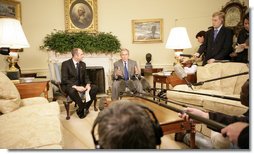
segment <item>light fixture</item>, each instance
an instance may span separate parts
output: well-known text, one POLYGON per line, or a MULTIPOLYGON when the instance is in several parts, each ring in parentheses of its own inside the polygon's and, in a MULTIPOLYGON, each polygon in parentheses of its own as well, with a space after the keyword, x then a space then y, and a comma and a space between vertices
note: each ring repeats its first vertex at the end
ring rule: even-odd
POLYGON ((189 48, 193 47, 192 46, 189 39, 186 28, 184 27, 176 27, 172 28, 169 34, 169 36, 166 44, 166 48, 171 49, 173 49, 175 52, 175 57, 178 62, 180 55, 181 54, 183 53, 183 49, 189 48))
POLYGON ((13 66, 16 64, 14 63, 18 61, 18 51, 22 48, 29 48, 30 46, 27 40, 22 28, 19 20, 11 18, 0 18, 0 48, 9 48, 10 50, 9 57, 6 59, 10 59, 8 60, 11 64, 11 66, 7 72, 10 71, 17 71, 17 69, 13 66))

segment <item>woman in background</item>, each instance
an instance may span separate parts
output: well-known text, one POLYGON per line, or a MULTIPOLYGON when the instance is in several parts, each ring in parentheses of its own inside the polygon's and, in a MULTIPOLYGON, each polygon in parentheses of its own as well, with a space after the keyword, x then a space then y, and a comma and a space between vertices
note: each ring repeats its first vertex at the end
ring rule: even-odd
POLYGON ((238 37, 237 38, 237 44, 235 48, 235 51, 230 54, 232 61, 237 62, 248 63, 249 61, 248 55, 249 41, 249 13, 247 13, 244 17, 243 23, 244 27, 243 28, 239 33, 238 37))

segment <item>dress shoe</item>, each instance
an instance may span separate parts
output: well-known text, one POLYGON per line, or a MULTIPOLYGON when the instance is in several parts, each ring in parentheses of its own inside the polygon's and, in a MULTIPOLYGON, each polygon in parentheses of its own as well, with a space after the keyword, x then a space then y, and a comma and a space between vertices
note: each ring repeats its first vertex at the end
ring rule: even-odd
POLYGON ((89 114, 89 110, 85 109, 84 110, 84 117, 82 118, 84 118, 89 114))
POLYGON ((81 109, 79 107, 76 111, 77 114, 80 119, 81 119, 85 118, 84 111, 84 109, 81 109))

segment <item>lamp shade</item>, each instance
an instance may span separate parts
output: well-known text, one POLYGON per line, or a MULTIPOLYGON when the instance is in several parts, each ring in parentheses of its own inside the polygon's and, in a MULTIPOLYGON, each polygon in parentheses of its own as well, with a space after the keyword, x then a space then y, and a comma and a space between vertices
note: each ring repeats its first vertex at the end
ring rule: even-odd
POLYGON ((30 46, 28 42, 21 26, 20 21, 15 19, 9 18, 0 18, 0 48, 5 47, 13 49, 27 48, 31 47, 30 46))
POLYGON ((186 28, 184 27, 174 27, 176 28, 172 28, 169 35, 166 45, 166 48, 171 49, 182 49, 191 48, 192 46, 189 39, 186 28))

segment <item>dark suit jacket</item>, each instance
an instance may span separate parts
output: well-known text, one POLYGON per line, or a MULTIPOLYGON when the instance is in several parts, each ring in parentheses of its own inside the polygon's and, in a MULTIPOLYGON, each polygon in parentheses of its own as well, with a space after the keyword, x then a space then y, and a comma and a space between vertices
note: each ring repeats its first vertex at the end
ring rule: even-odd
MULTIPOLYGON (((242 52, 238 53, 237 52, 237 57, 233 57, 232 60, 232 61, 236 62, 240 62, 247 63, 249 62, 248 57, 248 49, 244 49, 242 52)), ((249 38, 249 31, 247 31, 244 27, 239 33, 238 37, 237 38, 237 43, 240 44, 246 43, 246 42, 249 38)))
MULTIPOLYGON (((244 122, 249 123, 249 110, 243 115, 245 116, 232 116, 217 112, 209 112, 209 119, 216 121, 223 124, 228 125, 237 122, 244 122)), ((247 127, 241 132, 238 138, 238 146, 243 149, 248 149, 249 147, 249 127, 247 127)), ((219 131, 217 130, 216 130, 208 126, 208 128, 209 128, 215 131, 219 131)))
POLYGON ((200 52, 200 56, 204 51, 205 58, 204 56, 203 64, 204 66, 207 62, 207 60, 212 59, 212 58, 216 60, 226 60, 230 59, 229 55, 233 50, 232 46, 233 42, 233 34, 232 30, 223 26, 222 26, 214 42, 213 39, 214 29, 211 29, 207 31, 206 36, 204 42, 200 47, 198 51, 199 54, 200 52))
MULTIPOLYGON (((63 90, 64 91, 69 88, 73 86, 74 85, 78 85, 78 79, 77 72, 72 59, 68 59, 70 60, 65 61, 62 63, 61 72, 61 86, 63 90)), ((81 85, 84 86, 87 84, 91 83, 88 76, 86 69, 86 65, 85 63, 81 61, 80 64, 80 73, 81 85)))
POLYGON ((209 119, 216 121, 220 123, 222 123, 226 125, 233 124, 231 123, 242 121, 240 122, 245 122, 249 123, 249 111, 248 111, 242 116, 235 116, 227 115, 222 113, 216 112, 209 112, 209 119))
POLYGON ((238 138, 238 146, 242 149, 249 149, 249 126, 247 126, 247 127, 243 129, 238 138))

